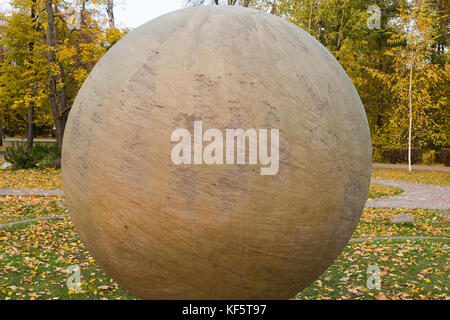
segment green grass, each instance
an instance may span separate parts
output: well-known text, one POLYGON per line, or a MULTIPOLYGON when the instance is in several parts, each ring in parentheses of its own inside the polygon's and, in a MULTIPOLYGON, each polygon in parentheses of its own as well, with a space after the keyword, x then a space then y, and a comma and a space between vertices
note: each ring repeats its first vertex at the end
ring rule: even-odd
POLYGON ((62 214, 67 214, 68 212, 66 208, 57 204, 65 199, 62 197, 54 197, 32 196, 0 196, 0 224, 17 221, 62 214))
POLYGON ((372 170, 372 178, 390 180, 396 180, 427 184, 431 184, 445 186, 450 186, 450 172, 437 171, 415 170, 411 172, 405 169, 391 169, 377 168, 373 167, 372 170))
POLYGON ((388 186, 375 184, 371 184, 369 190, 368 199, 373 199, 378 198, 384 196, 393 196, 398 195, 404 192, 404 190, 402 189, 388 186))
POLYGON ((448 254, 450 242, 449 219, 440 215, 437 210, 394 208, 366 208, 352 238, 410 236, 417 236, 430 237, 430 239, 412 240, 375 240, 360 242, 352 242, 347 245, 343 252, 319 279, 298 295, 296 299, 448 299, 448 295, 450 283, 450 258, 448 254), (381 290, 368 289, 366 283, 368 278, 367 267, 377 264, 381 272, 381 290), (415 224, 407 224, 395 225, 389 221, 399 214, 411 214, 415 220, 415 224))
POLYGON ((449 230, 449 219, 439 214, 438 210, 399 208, 365 208, 360 221, 353 235, 356 238, 375 237, 398 236, 416 236, 439 237, 450 237, 449 230), (393 224, 390 220, 401 214, 408 214, 414 217, 415 224, 393 224))
MULTIPOLYGON (((321 277, 298 295, 296 299, 448 299, 450 282, 449 237, 448 218, 440 216, 436 210, 389 208, 366 208, 353 238, 400 236, 427 236, 435 239, 409 240, 380 240, 349 243, 342 253, 321 277), (367 289, 367 266, 377 264, 381 270, 381 290, 367 289), (394 225, 389 220, 402 213, 411 214, 415 220, 415 225, 394 225)), ((0 229, 0 299, 137 299, 122 288, 99 268, 74 231, 69 218, 59 220, 41 221, 0 229), (67 289, 68 267, 78 265, 81 271, 81 292, 67 289)), ((57 204, 63 197, 8 197, 0 197, 0 224, 8 222, 67 213, 67 209, 57 204)), ((61 189, 60 170, 44 170, 8 170, 0 172, 0 188, 61 189)), ((378 179, 397 180, 450 186, 450 173, 433 171, 414 171, 410 173, 406 170, 373 168, 373 177, 378 179)), ((380 185, 370 185, 369 199, 400 194, 404 190, 380 185)))
POLYGON ((12 227, 5 229, 0 229, 0 299, 135 299, 132 295, 122 289, 96 265, 94 260, 88 253, 79 239, 68 219, 45 221, 12 227), (72 274, 68 272, 68 268, 73 265, 80 266, 81 278, 81 290, 77 292, 67 288, 67 279, 72 274))
POLYGON ((55 169, 22 169, 18 170, 8 169, 6 170, 0 170, 0 188, 5 189, 39 189, 44 190, 61 189, 62 185, 61 178, 61 170, 55 169))
POLYGON ((381 300, 388 299, 448 299, 449 285, 449 260, 448 253, 450 240, 411 240, 407 241, 389 240, 371 241, 359 243, 350 243, 343 252, 321 277, 296 297, 298 299, 377 299, 381 300), (381 289, 369 289, 367 285, 368 275, 367 270, 370 265, 377 265, 380 270, 381 289))
MULTIPOLYGON (((304 299, 448 299, 450 261, 448 256, 449 244, 449 219, 439 215, 436 210, 388 208, 377 209, 366 208, 354 234, 354 238, 381 236, 395 236, 416 235, 435 238, 424 240, 388 240, 357 242, 349 243, 331 267, 315 282, 295 298, 304 299), (381 290, 370 290, 366 288, 367 274, 367 267, 372 264, 377 264, 381 270, 381 290), (389 220, 402 213, 408 213, 414 216, 416 221, 415 225, 393 225, 389 220)), ((100 269, 82 243, 68 218, 58 220, 42 221, 0 229, 0 299, 136 299, 100 269), (79 266, 81 271, 81 291, 77 292, 67 288, 68 268, 74 265, 79 266)), ((19 208, 28 218, 31 211, 36 211, 41 216, 67 213, 66 209, 54 203, 50 196, 41 198, 9 200, 4 203, 0 216, 19 208)), ((21 215, 8 213, 9 217, 3 217, 3 221, 20 219, 21 215)))

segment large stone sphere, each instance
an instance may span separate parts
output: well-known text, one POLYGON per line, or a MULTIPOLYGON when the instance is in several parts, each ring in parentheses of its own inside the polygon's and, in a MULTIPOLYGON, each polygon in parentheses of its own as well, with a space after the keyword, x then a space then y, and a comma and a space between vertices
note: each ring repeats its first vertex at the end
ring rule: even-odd
POLYGON ((371 168, 370 132, 362 103, 350 79, 335 58, 314 38, 296 26, 278 17, 254 10, 236 7, 201 7, 180 10, 160 17, 131 32, 106 53, 84 83, 74 104, 65 130, 62 165, 63 186, 73 223, 82 240, 99 265, 125 288, 144 299, 284 299, 293 297, 319 277, 343 250, 357 225, 367 197, 371 168))

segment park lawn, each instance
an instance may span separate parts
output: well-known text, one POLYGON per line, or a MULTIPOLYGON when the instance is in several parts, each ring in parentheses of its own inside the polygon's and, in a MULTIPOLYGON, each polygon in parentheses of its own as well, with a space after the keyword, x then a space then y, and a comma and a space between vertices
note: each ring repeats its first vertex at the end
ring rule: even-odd
POLYGON ((54 216, 64 214, 68 214, 66 207, 60 204, 64 201, 64 197, 52 196, 48 197, 40 196, 0 196, 0 224, 17 221, 42 217, 54 216))
POLYGON ((449 225, 450 219, 439 214, 439 210, 400 208, 370 208, 366 207, 358 225, 353 235, 353 238, 380 237, 385 237, 390 236, 394 237, 403 236, 415 236, 438 237, 450 237, 450 232, 449 225), (414 218, 415 224, 393 224, 390 220, 401 214, 409 214, 414 218))
POLYGON ((431 184, 450 187, 450 172, 437 171, 415 170, 411 172, 405 169, 392 169, 378 168, 372 167, 372 178, 378 179, 407 181, 410 182, 426 184, 431 184))
POLYGON ((9 169, 0 171, 0 189, 23 189, 46 190, 50 190, 61 189, 62 185, 61 178, 61 170, 57 169, 52 169, 21 169, 15 170, 9 169))
POLYGON ((449 218, 440 215, 437 210, 398 208, 365 208, 360 221, 352 237, 352 241, 370 237, 389 237, 412 236, 429 237, 429 239, 383 239, 364 241, 349 242, 343 252, 318 280, 297 295, 296 299, 380 299, 449 299, 448 295, 450 284, 450 258, 448 254, 450 239, 449 218), (368 279, 367 268, 376 264, 381 270, 381 290, 369 289, 366 283, 368 279), (400 214, 409 214, 414 216, 415 224, 405 224, 397 225, 393 224, 389 221, 400 214))
POLYGON ((393 196, 398 195, 404 192, 404 190, 399 188, 382 185, 376 184, 371 184, 369 190, 368 199, 373 199, 378 198, 384 196, 393 196))
MULTIPOLYGON (((434 237, 434 239, 418 240, 390 240, 355 242, 350 242, 332 266, 315 282, 295 298, 301 299, 397 299, 401 298, 422 299, 447 299, 450 262, 448 256, 449 239, 448 218, 439 215, 436 210, 412 209, 378 209, 366 208, 353 238, 377 236, 415 235, 434 237), (375 263, 381 268, 381 291, 367 289, 365 283, 367 279, 366 271, 368 266, 375 263), (411 213, 416 220, 416 225, 394 226, 390 224, 389 219, 401 213, 411 213)), ((0 228, 0 299, 135 299, 135 297, 123 289, 100 269, 87 251, 74 230, 69 217, 0 228), (68 267, 79 265, 81 272, 81 291, 77 292, 67 289, 68 267)), ((51 216, 68 212, 61 205, 55 205, 49 197, 43 197, 42 208, 32 200, 19 200, 24 202, 23 206, 32 205, 39 212, 43 213, 47 210, 51 216)), ((9 202, 11 209, 19 206, 13 202, 9 202)), ((18 218, 13 214, 10 218, 14 221, 18 218)))
POLYGON ((370 299, 385 300, 416 299, 435 300, 449 300, 448 294, 450 284, 449 275, 450 261, 448 255, 450 240, 426 240, 384 240, 349 243, 342 253, 320 278, 298 295, 295 299, 316 300, 342 299, 363 300, 370 299), (369 289, 367 285, 368 277, 368 267, 376 264, 380 271, 381 287, 369 289))
POLYGON ((0 299, 120 299, 136 299, 130 294, 121 288, 95 264, 94 260, 86 250, 75 232, 69 219, 65 218, 60 220, 44 221, 0 229, 0 299), (81 289, 79 292, 68 289, 67 282, 70 276, 75 274, 68 269, 71 266, 78 266, 80 270, 81 289))

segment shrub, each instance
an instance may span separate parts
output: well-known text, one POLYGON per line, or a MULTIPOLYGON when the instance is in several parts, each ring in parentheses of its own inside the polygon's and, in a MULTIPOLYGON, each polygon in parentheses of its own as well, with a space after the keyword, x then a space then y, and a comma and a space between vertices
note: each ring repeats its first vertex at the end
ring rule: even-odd
POLYGON ((442 164, 443 162, 445 166, 450 166, 450 149, 446 148, 448 149, 442 149, 440 152, 439 159, 442 164))
POLYGON ((6 148, 5 159, 6 161, 11 163, 15 169, 45 168, 58 168, 60 164, 61 150, 55 143, 42 143, 36 144, 29 151, 24 144, 14 143, 13 145, 6 148))
POLYGON ((435 150, 431 150, 424 152, 422 155, 422 160, 424 164, 432 164, 436 163, 436 158, 437 154, 435 150))
MULTIPOLYGON (((408 149, 396 148, 382 148, 381 152, 383 157, 391 163, 393 164, 398 163, 407 162, 408 160, 408 149)), ((411 162, 413 163, 417 163, 420 158, 418 150, 412 147, 411 152, 411 162)))
POLYGON ((381 163, 385 162, 385 160, 383 156, 382 152, 380 148, 373 148, 373 150, 372 159, 374 163, 381 163))

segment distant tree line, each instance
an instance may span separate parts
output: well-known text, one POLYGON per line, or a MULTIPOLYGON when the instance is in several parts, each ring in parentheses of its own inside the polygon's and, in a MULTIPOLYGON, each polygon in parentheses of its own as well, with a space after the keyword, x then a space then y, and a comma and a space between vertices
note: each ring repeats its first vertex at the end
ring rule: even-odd
MULTIPOLYGON (((448 0, 261 0, 239 1, 235 4, 262 10, 278 15, 294 23, 312 35, 334 54, 349 75, 356 87, 365 107, 371 131, 375 157, 380 157, 384 154, 390 154, 383 147, 406 149, 410 145, 420 152, 437 151, 450 146, 450 69, 449 60, 450 6, 448 0), (379 28, 369 28, 368 21, 374 14, 367 10, 374 4, 379 8, 380 18, 379 28)), ((231 1, 187 0, 185 5, 190 6, 209 4, 227 5, 231 1)))
MULTIPOLYGON (((437 152, 450 146, 450 109, 449 22, 450 6, 447 0, 204 0, 186 0, 186 6, 210 5, 238 5, 266 11, 284 18, 301 27, 317 39, 334 54, 347 72, 358 90, 367 113, 375 152, 381 155, 384 147, 406 148, 410 146, 421 152, 433 151, 437 152), (374 4, 379 8, 380 18, 379 28, 370 28, 368 22, 373 14, 367 9, 374 4)), ((81 85, 94 65, 109 48, 126 33, 116 28, 114 20, 114 1, 107 0, 11 0, 12 11, 0 14, 0 131, 27 133, 30 146, 37 130, 41 132, 53 132, 54 126, 56 139, 61 143, 66 120, 72 104, 81 85), (76 6, 80 15, 72 15, 76 6)))
POLYGON ((0 131, 11 133, 26 133, 28 149, 33 146, 33 140, 37 133, 53 133, 61 147, 66 121, 72 105, 79 89, 94 65, 109 48, 123 36, 124 32, 115 27, 113 10, 114 4, 113 0, 79 0, 75 1, 51 0, 10 0, 11 11, 0 13, 0 131))

